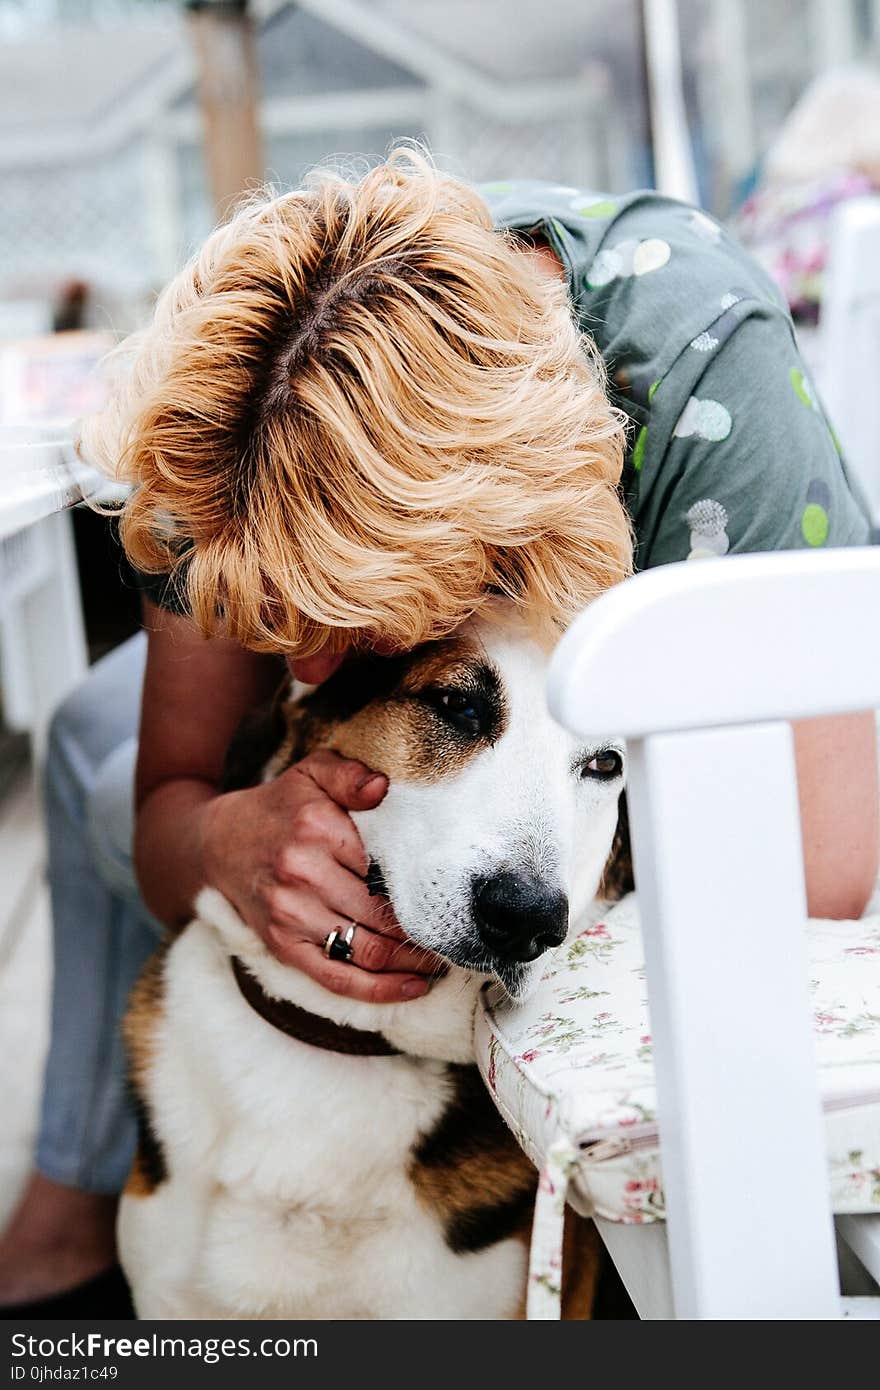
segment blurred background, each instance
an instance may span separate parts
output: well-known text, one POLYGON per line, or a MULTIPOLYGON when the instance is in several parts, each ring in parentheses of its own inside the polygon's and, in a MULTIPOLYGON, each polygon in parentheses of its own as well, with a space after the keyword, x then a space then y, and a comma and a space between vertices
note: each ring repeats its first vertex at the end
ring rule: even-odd
MULTIPOLYGON (((13 1202, 31 1141, 44 1038, 49 959, 42 844, 34 781, 51 706, 94 660, 136 629, 139 609, 109 522, 86 508, 59 511, 84 486, 69 448, 70 421, 101 399, 95 364, 112 341, 145 321, 157 292, 242 190, 267 180, 282 188, 297 184, 308 168, 334 155, 376 161, 400 136, 423 139, 443 166, 473 181, 533 176, 609 192, 647 185, 695 201, 735 228, 783 285, 817 375, 833 397, 835 355, 821 337, 831 221, 840 204, 880 190, 880 0, 535 0, 148 0, 0 0, 0 701, 0 1090, 7 1100, 0 1154, 0 1223, 13 1202), (14 1039, 29 1038, 26 1057, 14 1039)), ((876 386, 836 418, 876 408, 876 386)), ((871 358, 851 348, 844 388, 855 389, 851 364, 871 358)), ((862 416, 862 437, 876 439, 880 428, 862 416)), ((852 346, 853 318, 839 320, 852 346)), ((880 264, 877 243, 865 263, 880 264)))
MULTIPOLYGON (((199 65, 207 66, 213 106, 239 105, 243 68, 251 62, 260 142, 239 151, 247 178, 290 186, 315 162, 338 153, 379 157, 396 136, 425 138, 441 160, 467 178, 489 180, 521 174, 614 191, 653 184, 656 174, 652 145, 645 5, 634 0, 400 0, 251 0, 249 34, 238 3, 186 7, 182 0, 0 0, 0 300, 0 333, 9 334, 59 313, 62 293, 86 323, 125 331, 140 319, 155 292, 215 219, 205 127, 198 96, 199 65)), ((880 53, 880 4, 875 0, 681 0, 658 9, 679 18, 682 90, 700 203, 722 218, 733 212, 794 104, 818 74, 880 53)))

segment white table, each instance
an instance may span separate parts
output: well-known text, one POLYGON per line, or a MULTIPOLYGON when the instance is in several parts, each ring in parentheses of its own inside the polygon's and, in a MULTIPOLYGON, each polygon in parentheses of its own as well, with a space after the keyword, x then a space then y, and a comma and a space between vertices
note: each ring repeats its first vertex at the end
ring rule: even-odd
POLYGON ((42 760, 49 720, 56 705, 86 673, 87 653, 69 509, 78 502, 99 495, 105 480, 77 460, 68 432, 64 428, 0 426, 0 664, 5 718, 10 726, 30 731, 37 761, 42 760))

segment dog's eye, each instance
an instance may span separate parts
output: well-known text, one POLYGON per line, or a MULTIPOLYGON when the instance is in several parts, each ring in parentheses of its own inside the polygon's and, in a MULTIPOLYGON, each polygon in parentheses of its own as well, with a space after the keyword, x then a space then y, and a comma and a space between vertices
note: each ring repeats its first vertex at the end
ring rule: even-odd
POLYGON ((623 757, 616 749, 603 749, 598 751, 590 758, 582 763, 580 771, 583 778, 605 781, 614 780, 622 775, 623 769, 623 757))
POLYGON ((457 690, 437 688, 426 692, 424 697, 427 703, 447 722, 459 730, 472 736, 476 736, 480 733, 484 723, 484 711, 482 699, 475 694, 457 690))

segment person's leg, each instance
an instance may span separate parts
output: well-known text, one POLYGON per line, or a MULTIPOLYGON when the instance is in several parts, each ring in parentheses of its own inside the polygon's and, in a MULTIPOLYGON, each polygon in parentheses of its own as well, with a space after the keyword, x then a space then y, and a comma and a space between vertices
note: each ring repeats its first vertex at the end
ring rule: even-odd
MULTIPOLYGON (((139 901, 131 867, 132 803, 136 740, 129 736, 97 766, 84 800, 82 771, 60 788, 56 759, 55 784, 47 803, 55 962, 51 1035, 36 1156, 38 1170, 55 1181, 99 1194, 118 1194, 129 1172, 135 1141, 134 1121, 126 1090, 124 1048, 119 1027, 131 988, 146 959, 155 951, 162 930, 139 901)), ((81 752, 79 743, 68 746, 68 752, 81 752)))
POLYGON ((131 985, 157 941, 158 926, 139 902, 131 868, 132 780, 145 644, 141 636, 120 648, 95 667, 81 687, 61 706, 52 724, 45 777, 45 797, 54 942, 54 973, 51 1042, 46 1068, 35 1173, 0 1244, 0 1303, 44 1297, 92 1277, 113 1263, 116 1196, 127 1175, 134 1144, 134 1122, 125 1092, 124 1062, 119 1023, 131 985))

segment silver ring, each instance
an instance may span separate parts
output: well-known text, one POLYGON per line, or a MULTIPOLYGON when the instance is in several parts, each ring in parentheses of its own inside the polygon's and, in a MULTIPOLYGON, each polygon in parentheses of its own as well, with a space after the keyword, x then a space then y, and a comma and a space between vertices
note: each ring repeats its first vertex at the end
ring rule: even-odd
POLYGON ((323 951, 327 959, 339 960, 347 963, 351 961, 353 954, 353 942, 357 924, 352 921, 344 931, 340 928, 335 928, 328 934, 323 943, 323 951))

